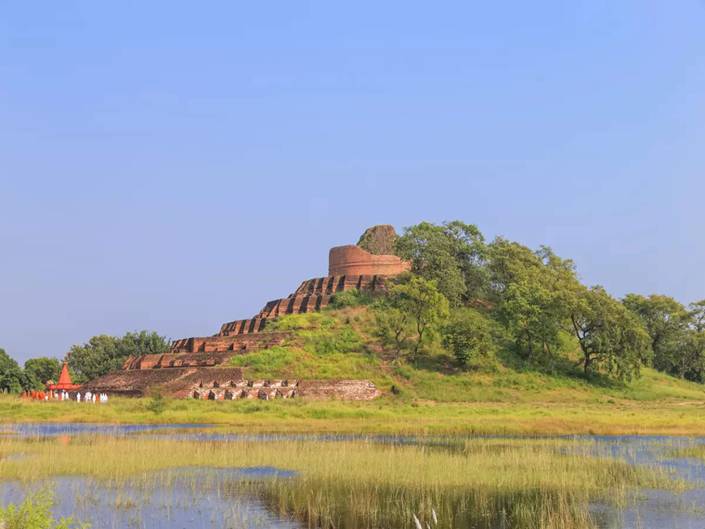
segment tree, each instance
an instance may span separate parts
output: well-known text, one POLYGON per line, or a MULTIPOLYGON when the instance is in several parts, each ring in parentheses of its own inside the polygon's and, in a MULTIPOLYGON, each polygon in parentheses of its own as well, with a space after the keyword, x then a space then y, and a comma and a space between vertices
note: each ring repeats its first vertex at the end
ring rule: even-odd
POLYGON ((431 341, 449 314, 449 306, 448 301, 439 291, 434 281, 430 281, 413 274, 403 274, 397 278, 396 283, 390 288, 388 296, 376 306, 376 313, 377 333, 385 342, 394 344, 397 359, 406 351, 414 362, 418 357, 421 349, 431 341))
POLYGON ((410 338, 414 333, 410 314, 402 311, 387 299, 382 299, 373 306, 375 321, 375 333, 385 347, 391 347, 394 351, 394 361, 396 362, 400 359, 408 345, 410 338))
POLYGON ((85 344, 72 346, 67 356, 68 363, 74 373, 78 382, 82 382, 102 376, 121 367, 125 360, 130 356, 140 356, 146 354, 159 354, 167 352, 169 345, 166 339, 153 332, 141 331, 137 333, 127 333, 122 338, 105 335, 94 336, 85 344))
POLYGON ((28 389, 43 389, 47 381, 51 380, 57 382, 61 368, 61 363, 57 358, 41 357, 27 360, 24 365, 25 378, 27 379, 28 389))
POLYGON ((475 309, 457 309, 452 315, 449 322, 443 328, 443 344, 453 355, 461 367, 466 367, 472 358, 487 356, 494 347, 491 320, 475 309))
POLYGON ((17 362, 8 355, 4 349, 0 348, 0 392, 7 393, 17 393, 21 392, 25 384, 24 376, 22 371, 17 362))
POLYGON ((486 248, 483 237, 476 226, 457 221, 452 221, 439 226, 426 222, 407 228, 402 236, 395 242, 396 253, 401 257, 411 261, 413 272, 428 280, 436 281, 438 290, 446 297, 452 306, 457 306, 483 296, 487 281, 486 270, 483 264, 486 248))
POLYGON ((689 306, 688 328, 685 334, 680 353, 680 360, 679 371, 682 377, 690 380, 705 383, 705 300, 692 303, 689 306))
POLYGON ((416 360, 421 349, 435 334, 449 314, 449 302, 437 287, 435 281, 430 281, 418 276, 411 275, 400 278, 400 282, 392 287, 390 293, 393 304, 403 313, 409 316, 415 328, 416 337, 411 352, 412 359, 416 360))
POLYGON ((570 317, 574 333, 579 343, 583 356, 582 364, 585 376, 601 369, 620 380, 631 380, 634 376, 638 376, 642 359, 646 355, 650 345, 649 336, 638 319, 601 287, 585 288, 580 285, 572 308, 570 317))
POLYGON ((651 349, 653 353, 653 366, 658 370, 682 377, 684 367, 682 355, 684 345, 687 340, 686 334, 690 321, 690 315, 683 305, 671 297, 660 295, 652 295, 648 297, 635 294, 628 294, 623 301, 624 305, 641 320, 651 339, 651 349))
POLYGON ((692 303, 689 305, 690 313, 690 318, 691 324, 696 333, 700 333, 705 332, 705 299, 697 302, 692 303))
POLYGON ((561 332, 566 326, 571 298, 578 284, 572 261, 561 259, 545 246, 535 253, 524 246, 498 238, 490 245, 488 255, 492 294, 491 299, 496 317, 503 323, 514 341, 517 351, 527 360, 543 362, 557 352, 561 344, 561 332))

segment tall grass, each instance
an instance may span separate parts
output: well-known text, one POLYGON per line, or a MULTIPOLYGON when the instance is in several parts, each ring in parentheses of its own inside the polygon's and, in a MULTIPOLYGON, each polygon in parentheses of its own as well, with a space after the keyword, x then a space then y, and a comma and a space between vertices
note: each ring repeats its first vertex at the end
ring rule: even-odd
POLYGON ((67 445, 51 441, 0 440, 0 453, 23 452, 22 459, 0 458, 0 479, 31 480, 60 475, 81 475, 99 479, 112 486, 169 487, 183 467, 231 468, 268 466, 295 471, 296 477, 233 483, 234 490, 256 492, 277 512, 298 517, 310 527, 349 529, 409 527, 414 513, 424 522, 430 521, 432 508, 438 513, 439 528, 462 527, 536 529, 585 529, 594 526, 588 512, 588 503, 599 500, 623 505, 638 487, 681 487, 660 471, 631 466, 622 461, 594 456, 583 442, 564 440, 518 440, 477 439, 446 448, 428 445, 384 444, 365 440, 338 442, 295 440, 212 442, 178 441, 169 439, 78 437, 67 445))

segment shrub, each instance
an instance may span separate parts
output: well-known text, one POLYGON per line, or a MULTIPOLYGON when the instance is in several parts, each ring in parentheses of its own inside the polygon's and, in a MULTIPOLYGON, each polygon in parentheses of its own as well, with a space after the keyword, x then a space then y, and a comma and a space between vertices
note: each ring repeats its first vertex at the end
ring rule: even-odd
POLYGON ((164 412, 167 406, 166 400, 161 393, 154 393, 146 405, 146 410, 150 411, 156 415, 159 415, 164 412))
POLYGON ((368 292, 362 292, 357 289, 352 289, 337 293, 331 298, 330 306, 335 309, 339 309, 348 307, 352 307, 371 304, 373 298, 368 292))
POLYGON ((443 344, 453 355, 460 366, 466 366, 474 358, 487 356, 494 348, 492 333, 492 325, 490 320, 475 309, 461 309, 454 312, 451 319, 443 328, 443 344))
POLYGON ((54 498, 52 493, 45 489, 27 497, 18 505, 11 504, 4 508, 0 508, 0 526, 4 529, 88 529, 91 525, 83 523, 76 522, 71 518, 62 518, 57 521, 53 518, 51 510, 54 505, 54 498))

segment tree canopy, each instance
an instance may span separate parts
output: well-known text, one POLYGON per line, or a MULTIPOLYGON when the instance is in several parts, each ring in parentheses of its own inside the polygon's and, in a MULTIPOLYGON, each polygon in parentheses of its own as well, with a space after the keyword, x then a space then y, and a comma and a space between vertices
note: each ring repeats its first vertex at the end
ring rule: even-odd
POLYGON ((428 280, 436 281, 438 290, 446 297, 452 306, 458 306, 463 303, 483 296, 487 280, 483 265, 486 249, 483 236, 476 226, 456 221, 452 221, 439 226, 426 222, 407 228, 402 236, 396 241, 396 253, 403 258, 411 261, 414 273, 428 280))
POLYGON ((24 365, 24 372, 28 387, 25 389, 43 389, 49 380, 56 382, 59 376, 61 368, 61 362, 55 358, 43 357, 28 359, 24 365))
POLYGON ((389 295, 377 304, 377 318, 378 334, 388 343, 393 345, 398 359, 405 352, 413 361, 417 360, 420 352, 430 341, 437 337, 441 326, 449 315, 449 306, 448 301, 438 289, 435 282, 412 274, 403 274, 389 290, 389 295))
POLYGON ((135 333, 129 332, 122 337, 103 335, 94 336, 87 343, 72 346, 67 356, 69 366, 75 374, 77 382, 82 382, 96 378, 115 370, 120 369, 125 360, 130 356, 138 356, 146 354, 158 354, 166 352, 169 346, 168 341, 154 332, 142 331, 135 333))
POLYGON ((630 380, 639 374, 641 363, 648 357, 649 345, 649 336, 636 317, 627 310, 623 305, 613 298, 601 287, 585 288, 581 286, 578 290, 571 309, 570 319, 583 356, 582 364, 585 376, 601 369, 621 380, 630 380))
MULTIPOLYGON (((500 237, 488 243, 476 226, 457 221, 437 225, 425 222, 406 228, 395 244, 396 254, 411 261, 414 275, 432 283, 448 301, 451 308, 450 319, 441 317, 432 326, 444 329, 444 344, 462 366, 485 345, 488 323, 502 326, 502 335, 510 339, 518 356, 533 365, 550 367, 559 356, 574 360, 579 357, 583 375, 599 373, 620 380, 627 380, 638 375, 640 366, 647 365, 679 377, 705 382, 705 300, 691 304, 688 308, 669 296, 629 294, 621 303, 600 287, 588 288, 579 281, 573 261, 561 258, 546 246, 535 250, 500 237)), ((412 341, 414 317, 397 300, 389 303, 387 315, 378 315, 379 323, 386 319, 387 336, 400 352, 412 341)))
POLYGON ((18 363, 8 355, 4 349, 0 348, 0 392, 20 393, 25 385, 24 375, 18 363))

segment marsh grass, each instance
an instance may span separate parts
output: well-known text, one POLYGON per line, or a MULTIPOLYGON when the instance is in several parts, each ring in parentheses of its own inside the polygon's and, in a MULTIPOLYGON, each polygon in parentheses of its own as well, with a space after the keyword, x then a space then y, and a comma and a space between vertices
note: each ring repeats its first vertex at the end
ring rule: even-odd
POLYGON ((705 461, 705 445, 694 445, 696 446, 676 447, 672 448, 669 453, 672 457, 681 458, 691 458, 700 460, 705 461))
MULTIPOLYGON (((81 436, 64 445, 55 440, 27 441, 7 438, 0 440, 0 453, 24 452, 23 460, 0 459, 0 478, 24 481, 74 475, 90 477, 117 489, 133 486, 145 491, 171 487, 189 469, 218 469, 252 467, 273 467, 297 472, 293 477, 275 477, 263 480, 242 477, 231 481, 231 492, 258 494, 275 512, 302 520, 307 526, 345 529, 409 527, 414 513, 424 523, 429 522, 433 508, 438 513, 439 527, 582 529, 594 526, 587 509, 592 500, 624 505, 639 488, 678 488, 684 486, 659 470, 633 466, 619 460, 591 455, 591 444, 575 440, 473 439, 451 443, 383 444, 369 440, 335 442, 282 439, 262 441, 199 442, 149 438, 114 438, 81 436)), ((201 494, 211 486, 201 478, 192 480, 193 494, 201 494)))

